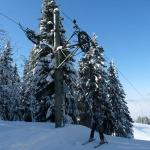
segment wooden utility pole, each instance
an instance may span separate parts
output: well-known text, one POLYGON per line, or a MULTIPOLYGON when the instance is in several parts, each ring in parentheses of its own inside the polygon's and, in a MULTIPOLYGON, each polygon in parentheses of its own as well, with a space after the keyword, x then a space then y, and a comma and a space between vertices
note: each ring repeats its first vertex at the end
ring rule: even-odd
POLYGON ((56 61, 55 68, 55 125, 56 129, 58 127, 62 127, 63 125, 63 110, 64 112, 63 107, 64 98, 63 79, 63 75, 61 67, 58 68, 58 67, 61 62, 61 60, 60 62, 62 56, 61 55, 61 51, 57 49, 60 45, 60 24, 59 20, 60 22, 59 12, 58 8, 55 8, 54 11, 54 41, 55 57, 56 61))

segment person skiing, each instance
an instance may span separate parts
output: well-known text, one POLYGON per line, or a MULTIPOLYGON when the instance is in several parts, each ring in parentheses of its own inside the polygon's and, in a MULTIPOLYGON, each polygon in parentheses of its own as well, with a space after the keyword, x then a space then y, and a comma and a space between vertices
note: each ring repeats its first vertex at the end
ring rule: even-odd
POLYGON ((91 131, 89 141, 90 142, 94 140, 94 133, 97 129, 98 130, 100 139, 100 144, 104 144, 106 141, 104 139, 104 132, 103 134, 104 130, 104 120, 105 118, 104 113, 103 113, 101 108, 97 106, 94 106, 93 109, 93 113, 91 127, 91 131))

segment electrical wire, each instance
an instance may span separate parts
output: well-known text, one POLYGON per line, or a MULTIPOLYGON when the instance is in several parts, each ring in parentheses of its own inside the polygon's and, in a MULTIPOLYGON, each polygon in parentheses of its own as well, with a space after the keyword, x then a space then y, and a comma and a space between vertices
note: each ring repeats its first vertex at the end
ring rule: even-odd
POLYGON ((24 28, 20 23, 8 16, 3 13, 0 12, 0 16, 1 16, 12 22, 18 26, 19 26, 22 31, 26 34, 26 32, 24 28))
POLYGON ((18 25, 19 25, 19 22, 16 21, 10 17, 0 12, 0 15, 14 23, 18 25))

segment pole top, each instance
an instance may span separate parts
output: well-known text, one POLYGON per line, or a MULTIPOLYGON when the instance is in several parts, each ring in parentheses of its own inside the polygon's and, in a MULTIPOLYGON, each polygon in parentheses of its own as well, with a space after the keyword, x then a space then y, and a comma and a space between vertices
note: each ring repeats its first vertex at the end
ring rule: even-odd
POLYGON ((56 7, 54 10, 54 13, 58 13, 59 11, 58 7, 57 9, 56 7))

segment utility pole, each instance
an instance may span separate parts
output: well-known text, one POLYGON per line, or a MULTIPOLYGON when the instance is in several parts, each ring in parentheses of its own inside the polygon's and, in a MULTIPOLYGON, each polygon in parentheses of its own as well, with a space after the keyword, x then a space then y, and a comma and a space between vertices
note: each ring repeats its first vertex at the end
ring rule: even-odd
POLYGON ((60 24, 59 20, 60 22, 59 12, 58 8, 55 8, 54 11, 54 43, 55 57, 56 61, 55 68, 55 75, 54 73, 55 77, 55 125, 56 129, 58 127, 62 127, 63 125, 63 110, 64 112, 63 108, 64 98, 63 79, 63 75, 61 67, 58 68, 59 64, 61 63, 61 59, 62 55, 60 50, 58 50, 58 48, 60 45, 60 24))

